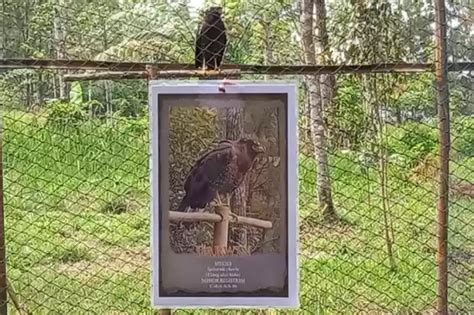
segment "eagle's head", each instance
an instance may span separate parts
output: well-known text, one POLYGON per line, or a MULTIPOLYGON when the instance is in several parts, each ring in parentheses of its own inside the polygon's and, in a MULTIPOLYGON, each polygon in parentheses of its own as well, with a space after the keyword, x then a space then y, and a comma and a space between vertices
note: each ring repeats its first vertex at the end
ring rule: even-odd
POLYGON ((238 143, 243 146, 250 155, 254 157, 265 152, 266 151, 264 146, 263 146, 257 141, 247 138, 242 138, 238 140, 238 143))
POLYGON ((218 6, 213 6, 208 9, 208 13, 211 14, 215 14, 222 15, 223 11, 222 7, 218 6))
POLYGON ((213 6, 215 7, 210 7, 206 12, 205 14, 208 19, 212 19, 212 20, 220 18, 222 15, 223 11, 222 7, 218 6, 213 6))

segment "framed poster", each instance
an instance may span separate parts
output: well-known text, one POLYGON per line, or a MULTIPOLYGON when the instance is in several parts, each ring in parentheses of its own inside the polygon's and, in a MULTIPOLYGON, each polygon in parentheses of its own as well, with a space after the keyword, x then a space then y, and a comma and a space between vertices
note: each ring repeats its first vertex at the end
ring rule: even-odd
POLYGON ((152 304, 157 307, 298 307, 297 254, 297 89, 294 83, 275 81, 252 82, 246 81, 150 81, 149 92, 151 144, 151 203, 152 304))

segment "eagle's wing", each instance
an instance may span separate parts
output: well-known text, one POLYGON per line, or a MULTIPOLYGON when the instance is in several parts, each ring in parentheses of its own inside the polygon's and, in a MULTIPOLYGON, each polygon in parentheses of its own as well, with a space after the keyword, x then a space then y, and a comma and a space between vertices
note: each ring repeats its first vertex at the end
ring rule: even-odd
POLYGON ((208 184, 218 178, 219 175, 226 170, 227 165, 231 162, 235 154, 233 148, 232 143, 228 141, 221 141, 215 149, 211 150, 205 154, 198 160, 196 162, 189 173, 184 185, 185 192, 189 192, 191 184, 199 186, 208 184))
POLYGON ((195 55, 195 67, 197 68, 201 68, 202 66, 203 60, 202 41, 202 27, 200 26, 198 26, 196 33, 195 55))
POLYGON ((219 59, 218 64, 220 65, 221 63, 227 47, 227 42, 226 29, 223 21, 220 19, 218 23, 219 34, 218 41, 219 39, 220 49, 216 52, 217 54, 219 59))

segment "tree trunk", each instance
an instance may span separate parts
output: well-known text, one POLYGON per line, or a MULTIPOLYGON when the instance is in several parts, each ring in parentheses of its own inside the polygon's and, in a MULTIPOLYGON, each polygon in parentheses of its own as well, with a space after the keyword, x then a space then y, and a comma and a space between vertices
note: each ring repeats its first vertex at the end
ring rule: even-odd
MULTIPOLYGON (((264 33, 264 64, 267 65, 271 65, 273 62, 273 53, 272 36, 271 23, 270 23, 268 18, 264 18, 264 19, 261 24, 262 24, 263 29, 264 33)), ((265 75, 263 79, 267 80, 271 79, 271 75, 265 75)))
MULTIPOLYGON (((310 120, 311 114, 311 107, 308 100, 308 102, 303 103, 302 110, 302 115, 307 118, 304 120, 303 131, 302 138, 303 136, 303 142, 304 148, 303 152, 308 155, 313 153, 314 149, 312 141, 311 130, 311 118, 310 120)), ((309 79, 306 79, 306 85, 305 98, 309 100, 309 87, 308 85, 309 79)))
POLYGON ((31 74, 26 74, 26 95, 25 102, 27 110, 31 110, 32 104, 32 89, 31 78, 31 74))
MULTIPOLYGON (((326 133, 327 135, 327 128, 324 119, 324 109, 331 104, 334 92, 334 77, 330 75, 315 76, 306 76, 309 93, 310 124, 312 140, 314 147, 314 152, 317 163, 317 176, 316 181, 319 205, 323 210, 323 216, 326 218, 336 218, 332 197, 331 183, 329 173, 328 155, 326 133)), ((326 26, 326 17, 325 4, 323 0, 302 0, 302 37, 305 60, 306 64, 316 64, 316 47, 319 52, 324 52, 328 57, 320 57, 318 61, 325 62, 329 58, 328 49, 328 44, 326 26), (314 39, 313 11, 315 7, 317 11, 317 18, 315 22, 318 32, 318 37, 314 39)))
POLYGON ((53 74, 52 76, 52 80, 53 90, 52 88, 53 94, 53 98, 58 98, 57 80, 57 76, 53 74))
POLYGON ((112 99, 112 91, 111 82, 107 80, 105 80, 104 83, 104 94, 106 106, 106 119, 107 123, 111 123, 113 114, 112 99))
MULTIPOLYGON (((0 54, 0 58, 6 58, 8 57, 7 52, 7 46, 8 40, 7 36, 8 36, 6 29, 7 20, 6 13, 6 9, 7 9, 6 5, 5 0, 3 0, 2 3, 2 13, 3 11, 2 18, 2 34, 0 54)), ((5 70, 1 70, 0 72, 7 71, 5 70)))
MULTIPOLYGON (((241 138, 244 134, 244 113, 242 109, 238 108, 228 108, 226 115, 226 138, 234 140, 241 138)), ((246 216, 246 212, 247 188, 248 184, 246 178, 237 190, 235 190, 231 198, 230 204, 231 210, 234 214, 241 216, 246 216)), ((247 246, 247 234, 245 226, 236 226, 232 228, 231 236, 232 242, 234 246, 247 246)))
POLYGON ((317 166, 318 168, 316 182, 320 207, 323 209, 323 216, 327 218, 333 218, 336 216, 332 198, 331 179, 330 181, 326 133, 326 125, 324 120, 323 107, 323 100, 326 96, 323 94, 324 86, 327 82, 321 82, 321 91, 316 84, 312 84, 310 92, 310 103, 312 103, 310 114, 312 125, 311 131, 314 145, 314 150, 317 161, 317 166))
MULTIPOLYGON (((65 30, 64 20, 62 18, 61 13, 65 5, 63 0, 58 0, 58 3, 54 7, 54 17, 53 21, 54 33, 54 39, 56 55, 57 59, 66 59, 65 30)), ((67 99, 67 84, 64 79, 64 75, 66 72, 66 70, 58 70, 58 80, 59 94, 59 98, 64 100, 67 99)))
MULTIPOLYGON (((317 126, 317 133, 314 137, 315 147, 315 152, 318 159, 318 170, 317 185, 320 204, 324 210, 323 215, 327 218, 335 218, 336 216, 332 198, 331 182, 329 172, 328 150, 327 139, 328 129, 325 120, 325 114, 331 106, 334 97, 335 81, 334 75, 330 74, 320 75, 319 79, 321 90, 321 99, 319 108, 315 107, 314 116, 316 116, 317 126)), ((322 64, 329 64, 331 59, 328 38, 326 23, 327 16, 326 11, 325 0, 315 0, 316 19, 315 24, 318 34, 316 38, 315 48, 318 53, 318 62, 322 64)))
MULTIPOLYGON (((315 64, 316 62, 313 35, 313 0, 301 0, 301 10, 302 8, 301 20, 302 28, 301 26, 303 48, 305 63, 310 64, 315 64)), ((311 76, 307 76, 308 80, 311 76)))
POLYGON ((44 101, 44 86, 43 75, 42 71, 39 71, 38 74, 36 92, 37 90, 36 99, 37 97, 36 104, 39 108, 40 107, 43 105, 44 101))
MULTIPOLYGON (((316 64, 316 60, 315 53, 313 35, 313 0, 301 0, 299 3, 300 14, 301 20, 302 48, 304 55, 304 62, 307 64, 316 64)), ((307 95, 308 102, 304 106, 303 113, 307 118, 305 125, 305 134, 308 140, 305 144, 311 147, 306 150, 310 151, 314 146, 312 143, 312 133, 311 108, 313 103, 310 96, 312 90, 314 94, 318 88, 316 85, 317 80, 317 76, 309 75, 304 76, 308 94, 307 95)))
POLYGON ((398 125, 402 124, 403 120, 402 122, 402 115, 400 107, 401 106, 397 106, 396 109, 396 117, 397 125, 398 125))

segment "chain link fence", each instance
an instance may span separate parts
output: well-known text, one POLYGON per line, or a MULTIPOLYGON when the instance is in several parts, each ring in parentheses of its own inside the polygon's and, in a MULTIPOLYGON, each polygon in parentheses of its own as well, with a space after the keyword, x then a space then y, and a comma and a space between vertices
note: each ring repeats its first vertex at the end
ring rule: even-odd
MULTIPOLYGON (((222 67, 227 75, 242 79, 295 79, 299 85, 299 214, 300 308, 296 310, 261 310, 266 313, 300 314, 436 312, 439 290, 447 290, 449 312, 463 314, 474 312, 474 151, 473 44, 472 3, 468 1, 447 1, 444 13, 430 1, 413 1, 231 0, 222 2, 228 42, 222 67), (447 151, 442 141, 443 117, 448 118, 449 144, 449 209, 447 217, 447 285, 436 271, 443 265, 439 221, 444 208, 436 203, 443 197, 443 168, 448 160, 438 158, 447 151), (446 70, 450 113, 445 112, 440 75, 446 70), (447 41, 446 64, 435 74, 442 42, 447 41), (441 15, 446 17, 446 24, 435 23, 441 15), (447 27, 441 41, 437 32, 447 27)), ((201 9, 211 6, 213 1, 137 1, 3 0, 2 9, 0 80, 0 102, 3 113, 3 211, 9 310, 20 313, 151 313, 150 296, 149 148, 147 82, 149 76, 166 79, 189 78, 203 75, 194 67, 196 30, 203 19, 201 9)), ((203 143, 213 140, 206 127, 207 115, 195 117, 182 116, 181 125, 201 126, 203 143)), ((225 311, 173 310, 173 314, 249 314, 257 311, 225 311)), ((190 165, 202 148, 198 143, 183 156, 182 165, 190 165)))

